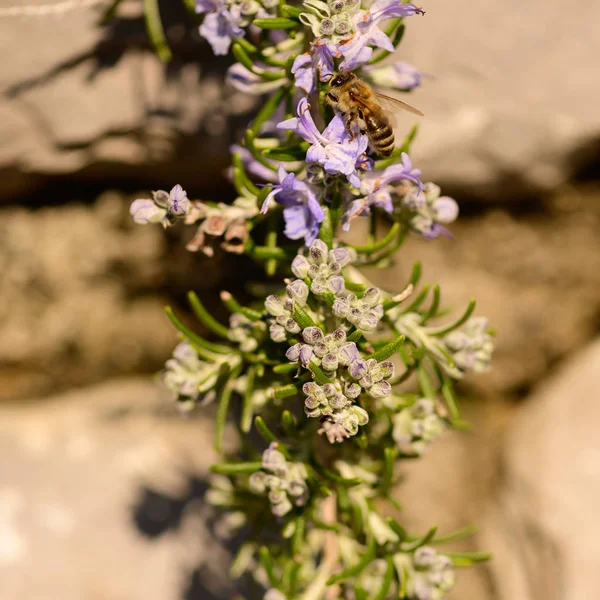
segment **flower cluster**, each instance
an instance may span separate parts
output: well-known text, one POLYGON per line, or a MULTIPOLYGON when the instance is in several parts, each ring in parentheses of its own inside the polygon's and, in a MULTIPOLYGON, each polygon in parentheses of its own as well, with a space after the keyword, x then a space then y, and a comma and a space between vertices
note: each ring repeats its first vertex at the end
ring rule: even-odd
POLYGON ((272 443, 262 456, 262 471, 258 471, 252 474, 249 481, 251 489, 257 493, 268 493, 268 497, 271 504, 271 510, 277 517, 282 517, 291 511, 294 506, 304 506, 308 500, 309 492, 306 482, 308 477, 305 466, 301 463, 294 463, 287 461, 283 453, 277 449, 277 444, 272 443))
POLYGON ((407 584, 407 598, 418 600, 440 600, 455 585, 455 575, 450 558, 437 552, 434 548, 427 546, 422 546, 409 555, 396 555, 393 562, 405 569, 408 575, 407 584))
POLYGON ((177 345, 173 352, 172 358, 166 362, 162 379, 166 387, 172 391, 181 409, 186 410, 191 410, 205 392, 209 392, 208 400, 214 397, 213 387, 217 378, 217 373, 209 364, 201 361, 196 350, 192 347, 189 340, 185 340, 177 345))
MULTIPOLYGON (((450 557, 465 565, 485 558, 484 553, 439 554, 428 545, 460 537, 455 534, 437 538, 434 528, 421 537, 409 534, 395 518, 380 515, 381 504, 394 501, 398 461, 419 456, 446 431, 463 423, 454 384, 469 373, 487 370, 494 344, 485 318, 473 316, 474 302, 450 324, 438 285, 419 287, 421 263, 395 291, 374 286, 361 266, 383 267, 391 262, 411 231, 427 239, 452 237, 447 228, 458 216, 458 204, 432 183, 423 183, 421 171, 409 158, 416 127, 404 138, 394 129, 399 149, 378 157, 364 109, 335 101, 337 75, 347 69, 374 86, 409 91, 420 85, 426 74, 403 62, 380 62, 399 45, 408 17, 425 12, 405 0, 301 0, 297 4, 270 0, 197 0, 195 10, 201 17, 200 33, 219 55, 231 50, 237 62, 229 67, 226 81, 247 96, 262 96, 255 119, 246 128, 242 144, 232 146, 232 167, 227 171, 238 196, 233 203, 189 200, 181 185, 134 202, 130 210, 135 222, 168 225, 180 222, 196 228, 187 248, 211 256, 219 249, 244 256, 243 270, 250 261, 264 268, 265 277, 237 289, 241 302, 227 291, 220 296, 229 317, 228 324, 210 314, 193 291, 188 294, 191 309, 211 339, 206 339, 167 308, 166 313, 183 337, 163 371, 163 380, 183 409, 216 400, 215 450, 221 454, 233 422, 237 425, 239 445, 210 470, 215 474, 205 498, 214 508, 220 533, 243 541, 230 569, 234 578, 248 571, 265 591, 265 600, 323 597, 440 600, 455 582, 450 557), (341 242, 338 233, 349 230, 358 217, 369 219, 367 239, 341 242), (385 234, 380 234, 378 216, 390 222, 385 234)), ((163 36, 151 10, 146 18, 154 42, 163 36)))
POLYGON ((345 319, 357 328, 366 332, 375 330, 384 314, 380 290, 374 286, 366 290, 360 299, 355 293, 350 293, 344 298, 339 298, 335 300, 332 308, 335 315, 340 318, 345 319))
POLYGON ((494 348, 494 344, 492 336, 487 332, 488 328, 488 322, 485 317, 471 318, 462 328, 451 332, 444 337, 444 341, 451 354, 456 365, 461 371, 466 372, 470 370, 477 372, 485 372, 488 368, 494 348))
POLYGON ((247 226, 247 221, 258 213, 256 206, 242 198, 238 198, 233 205, 226 205, 222 203, 212 206, 199 201, 191 203, 185 219, 185 224, 195 224, 200 223, 194 236, 185 248, 193 252, 200 250, 208 256, 213 256, 215 245, 222 239, 220 244, 223 249, 229 252, 239 254, 243 253, 249 234, 247 226))
POLYGON ((446 430, 446 425, 436 411, 434 402, 427 398, 419 398, 412 406, 405 408, 392 417, 393 429, 393 437, 398 447, 403 453, 421 455, 429 444, 442 435, 446 430))
POLYGON ((171 225, 177 220, 182 218, 189 212, 190 202, 186 193, 180 185, 175 185, 170 192, 162 190, 152 192, 152 199, 138 199, 133 202, 130 208, 130 212, 135 222, 139 224, 161 223, 165 228, 171 225))

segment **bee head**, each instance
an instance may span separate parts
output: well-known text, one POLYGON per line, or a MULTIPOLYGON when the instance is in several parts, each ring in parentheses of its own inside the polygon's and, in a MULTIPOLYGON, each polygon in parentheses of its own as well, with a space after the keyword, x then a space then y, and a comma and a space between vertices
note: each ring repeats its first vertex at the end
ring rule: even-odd
POLYGON ((331 88, 339 87, 343 85, 352 79, 356 77, 352 71, 340 71, 331 79, 329 84, 331 88))

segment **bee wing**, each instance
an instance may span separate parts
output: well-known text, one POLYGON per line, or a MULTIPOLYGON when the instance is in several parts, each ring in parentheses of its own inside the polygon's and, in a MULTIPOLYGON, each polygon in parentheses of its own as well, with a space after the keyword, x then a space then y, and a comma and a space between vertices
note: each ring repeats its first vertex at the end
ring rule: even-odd
POLYGON ((374 91, 377 100, 383 108, 389 111, 400 110, 398 109, 406 110, 412 113, 421 116, 425 116, 421 111, 406 103, 398 99, 382 94, 379 92, 374 91))

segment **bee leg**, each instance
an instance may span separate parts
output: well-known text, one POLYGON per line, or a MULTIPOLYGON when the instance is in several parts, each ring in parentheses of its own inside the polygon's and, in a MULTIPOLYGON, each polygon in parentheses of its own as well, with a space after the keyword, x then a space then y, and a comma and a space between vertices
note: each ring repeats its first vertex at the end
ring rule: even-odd
POLYGON ((352 111, 347 114, 346 121, 345 125, 347 130, 351 137, 352 142, 356 137, 356 131, 357 127, 360 130, 358 123, 358 114, 356 111, 352 111))

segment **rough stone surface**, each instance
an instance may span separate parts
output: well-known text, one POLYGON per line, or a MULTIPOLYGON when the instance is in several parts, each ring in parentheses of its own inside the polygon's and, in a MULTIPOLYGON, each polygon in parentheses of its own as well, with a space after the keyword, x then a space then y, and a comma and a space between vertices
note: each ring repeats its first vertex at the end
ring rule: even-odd
POLYGON ((569 363, 539 389, 521 409, 505 441, 500 480, 493 493, 493 500, 485 526, 485 543, 497 554, 490 568, 498 598, 526 600, 576 600, 582 598, 597 598, 600 593, 600 574, 598 570, 598 541, 600 534, 598 507, 600 500, 600 439, 598 435, 600 374, 600 339, 573 357, 569 363))
POLYGON ((228 552, 215 540, 202 498, 209 464, 215 460, 211 447, 212 422, 201 418, 184 420, 176 412, 168 397, 148 379, 125 379, 72 392, 59 397, 0 407, 0 600, 79 600, 86 598, 145 600, 206 600, 231 597, 227 576, 228 552))
MULTIPOLYGON (((508 0, 504 2, 459 0, 453 3, 431 0, 424 4, 428 14, 421 18, 411 17, 400 57, 433 76, 410 100, 425 113, 418 139, 414 146, 413 158, 428 179, 466 191, 471 195, 505 201, 551 189, 567 180, 594 156, 589 153, 597 144, 600 133, 600 116, 597 109, 597 66, 592 57, 600 54, 600 40, 596 33, 596 24, 600 18, 600 4, 594 0, 579 2, 576 10, 566 10, 562 0, 508 0)), ((410 117, 403 116, 401 123, 410 123, 410 117)))
POLYGON ((165 280, 165 272, 162 266, 166 250, 164 235, 159 228, 131 226, 124 198, 120 194, 106 193, 91 207, 74 204, 58 208, 45 208, 35 212, 3 209, 0 221, 0 270, 2 274, 2 291, 0 298, 0 399, 12 399, 88 382, 113 374, 158 368, 174 344, 176 337, 163 312, 164 301, 155 293, 165 280))
MULTIPOLYGON (((33 189, 45 181, 40 177, 74 173, 87 180, 104 181, 109 177, 134 178, 141 186, 179 180, 201 184, 226 167, 229 139, 229 125, 226 116, 249 109, 249 103, 238 94, 223 90, 223 73, 227 62, 198 62, 208 50, 188 21, 189 34, 185 34, 185 14, 180 4, 163 6, 168 34, 179 54, 169 67, 160 62, 150 49, 139 7, 126 2, 120 19, 107 28, 98 28, 99 7, 81 7, 56 16, 0 17, 0 52, 12 58, 4 62, 0 77, 0 151, 0 172, 4 172, 0 199, 8 199, 33 189)), ((1 0, 0 6, 19 4, 6 0, 1 0)), ((52 4, 32 0, 31 6, 52 4)))

